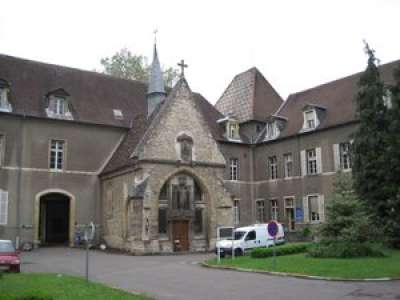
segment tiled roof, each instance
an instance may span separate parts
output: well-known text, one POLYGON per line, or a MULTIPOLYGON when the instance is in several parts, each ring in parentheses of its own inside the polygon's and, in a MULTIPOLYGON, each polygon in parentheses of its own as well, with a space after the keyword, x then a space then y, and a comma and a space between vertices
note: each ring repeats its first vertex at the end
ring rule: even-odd
POLYGON ((265 119, 279 108, 283 101, 279 95, 256 67, 251 69, 236 76, 229 85, 217 102, 215 106, 222 114, 235 116, 240 122, 245 122, 251 120, 265 121, 265 119))
MULTIPOLYGON (((302 111, 305 106, 310 104, 319 106, 324 108, 326 113, 317 129, 321 129, 356 121, 356 98, 358 90, 358 82, 362 73, 358 73, 353 75, 327 83, 321 85, 307 90, 292 94, 288 98, 285 103, 276 114, 283 117, 287 118, 286 126, 281 133, 280 137, 290 136, 299 133, 303 125, 303 115, 302 111)), ((395 61, 380 66, 379 69, 382 80, 387 83, 393 82, 393 71, 398 65, 400 61, 395 61)))
POLYGON ((62 89, 69 94, 69 98, 74 114, 74 120, 89 123, 126 127, 130 127, 130 121, 138 115, 147 113, 146 93, 147 85, 143 82, 121 79, 99 73, 81 70, 22 59, 4 55, 0 55, 0 79, 6 80, 10 85, 10 99, 13 109, 13 113, 30 116, 41 117, 47 117, 45 110, 46 96, 50 92, 58 89, 62 89), (122 111, 124 119, 114 118, 113 109, 118 109, 122 111))

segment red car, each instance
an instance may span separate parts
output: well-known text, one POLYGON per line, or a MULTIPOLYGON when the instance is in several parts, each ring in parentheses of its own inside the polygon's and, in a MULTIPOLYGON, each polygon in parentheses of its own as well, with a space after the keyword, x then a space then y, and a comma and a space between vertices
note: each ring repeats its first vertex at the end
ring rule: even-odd
POLYGON ((19 273, 20 271, 20 260, 19 253, 14 247, 12 241, 8 240, 0 240, 0 272, 5 270, 6 271, 19 273))

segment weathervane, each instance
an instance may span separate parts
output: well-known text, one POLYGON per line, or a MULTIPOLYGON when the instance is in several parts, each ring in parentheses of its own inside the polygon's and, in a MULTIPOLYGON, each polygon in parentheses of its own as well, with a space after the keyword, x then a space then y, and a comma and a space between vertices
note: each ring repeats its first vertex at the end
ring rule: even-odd
POLYGON ((181 68, 181 72, 180 76, 183 77, 184 77, 184 69, 188 67, 188 65, 184 63, 184 62, 183 58, 180 62, 181 63, 176 64, 181 68))

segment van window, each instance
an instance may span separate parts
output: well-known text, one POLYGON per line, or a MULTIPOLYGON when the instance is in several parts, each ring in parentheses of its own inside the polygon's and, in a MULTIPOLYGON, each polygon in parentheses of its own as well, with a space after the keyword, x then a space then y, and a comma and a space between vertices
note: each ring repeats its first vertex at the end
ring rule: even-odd
POLYGON ((247 232, 243 231, 235 231, 235 240, 241 240, 245 234, 247 232))
POLYGON ((256 238, 256 232, 254 231, 250 231, 246 237, 246 241, 251 240, 255 240, 256 238))

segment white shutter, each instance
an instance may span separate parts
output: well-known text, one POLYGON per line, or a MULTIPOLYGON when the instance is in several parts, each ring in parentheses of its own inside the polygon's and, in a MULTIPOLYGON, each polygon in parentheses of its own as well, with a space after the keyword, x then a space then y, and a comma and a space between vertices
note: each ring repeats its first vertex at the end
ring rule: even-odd
POLYGON ((336 171, 340 170, 340 155, 339 144, 333 144, 333 148, 334 162, 334 170, 336 171))
POLYGON ((319 195, 319 207, 320 221, 323 222, 325 221, 325 210, 324 195, 319 195))
POLYGON ((308 223, 309 221, 309 213, 308 198, 309 197, 305 196, 303 198, 303 211, 304 223, 308 223))
POLYGON ((0 225, 7 225, 8 221, 8 193, 9 192, 0 190, 0 225))
POLYGON ((306 157, 306 151, 304 150, 302 150, 300 154, 301 164, 301 175, 303 176, 307 175, 306 157))
POLYGON ((316 150, 316 156, 317 168, 317 172, 318 174, 322 173, 322 160, 321 147, 317 147, 316 150))

